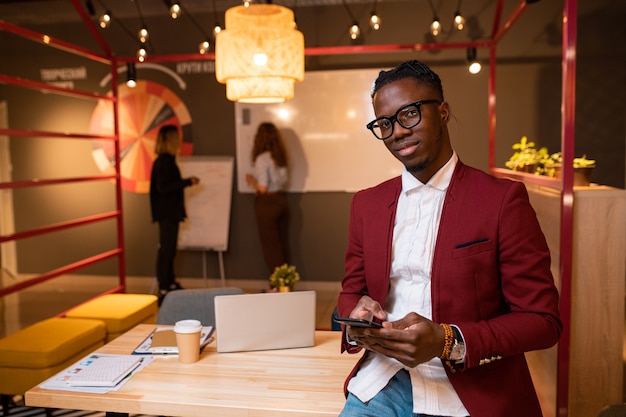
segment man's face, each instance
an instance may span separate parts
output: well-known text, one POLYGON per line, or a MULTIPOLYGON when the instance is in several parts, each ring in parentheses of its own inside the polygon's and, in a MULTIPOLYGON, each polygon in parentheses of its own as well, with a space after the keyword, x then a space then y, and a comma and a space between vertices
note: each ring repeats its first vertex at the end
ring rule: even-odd
MULTIPOLYGON (((446 102, 440 104, 434 103, 422 104, 420 108, 422 117, 419 124, 409 129, 403 127, 396 121, 394 121, 392 136, 383 140, 387 148, 417 179, 424 183, 448 161, 452 154, 447 128, 447 123, 449 116, 449 108, 446 102)), ((383 87, 376 92, 373 101, 374 111, 377 118, 382 116, 393 117, 397 111, 408 104, 421 100, 438 100, 442 99, 434 90, 426 86, 418 85, 414 79, 406 78, 394 82, 383 87)))

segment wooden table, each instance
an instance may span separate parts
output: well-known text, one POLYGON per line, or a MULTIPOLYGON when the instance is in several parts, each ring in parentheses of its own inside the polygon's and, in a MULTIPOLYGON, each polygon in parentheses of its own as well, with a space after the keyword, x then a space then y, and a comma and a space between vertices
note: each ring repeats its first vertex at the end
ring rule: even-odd
MULTIPOLYGON (((340 353, 340 332, 317 331, 315 337, 315 347, 308 348, 232 353, 217 353, 214 341, 202 353, 199 361, 193 364, 180 364, 176 356, 160 356, 130 379, 120 390, 103 394, 96 394, 51 390, 35 387, 27 392, 25 398, 26 405, 50 408, 62 408, 101 411, 113 413, 147 414, 167 416, 204 417, 208 415, 221 416, 262 416, 266 417, 325 416, 337 416, 345 401, 342 389, 344 380, 357 360, 357 356, 340 353)), ((141 324, 99 349, 99 353, 118 354, 128 354, 149 335, 155 325, 141 324)))

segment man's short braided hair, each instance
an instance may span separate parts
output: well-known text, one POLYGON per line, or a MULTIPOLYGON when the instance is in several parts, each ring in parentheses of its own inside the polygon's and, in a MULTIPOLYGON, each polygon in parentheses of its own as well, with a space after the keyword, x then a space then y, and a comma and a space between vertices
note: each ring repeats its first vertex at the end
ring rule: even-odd
POLYGON ((373 97, 379 89, 391 83, 402 79, 409 78, 415 79, 419 84, 426 85, 430 87, 439 94, 442 101, 444 100, 443 89, 441 81, 438 75, 434 72, 426 65, 419 61, 415 60, 411 60, 402 63, 390 70, 380 72, 372 87, 371 96, 373 97))

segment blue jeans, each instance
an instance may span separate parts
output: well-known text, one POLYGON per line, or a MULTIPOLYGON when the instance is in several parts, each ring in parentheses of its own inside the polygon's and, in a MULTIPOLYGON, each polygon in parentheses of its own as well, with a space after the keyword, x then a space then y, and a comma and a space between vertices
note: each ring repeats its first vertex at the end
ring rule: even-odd
POLYGON ((409 373, 405 370, 400 370, 389 382, 386 387, 366 403, 361 402, 357 397, 349 393, 343 410, 338 417, 438 417, 413 413, 412 388, 409 373))

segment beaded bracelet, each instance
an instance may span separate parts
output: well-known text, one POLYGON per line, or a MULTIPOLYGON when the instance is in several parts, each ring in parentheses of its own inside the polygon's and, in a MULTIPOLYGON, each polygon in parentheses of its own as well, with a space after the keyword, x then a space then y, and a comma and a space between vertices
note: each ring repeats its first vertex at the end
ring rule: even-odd
POLYGON ((440 358, 445 360, 449 360, 454 339, 454 334, 452 328, 449 324, 441 323, 441 325, 444 330, 444 347, 442 352, 440 358))

